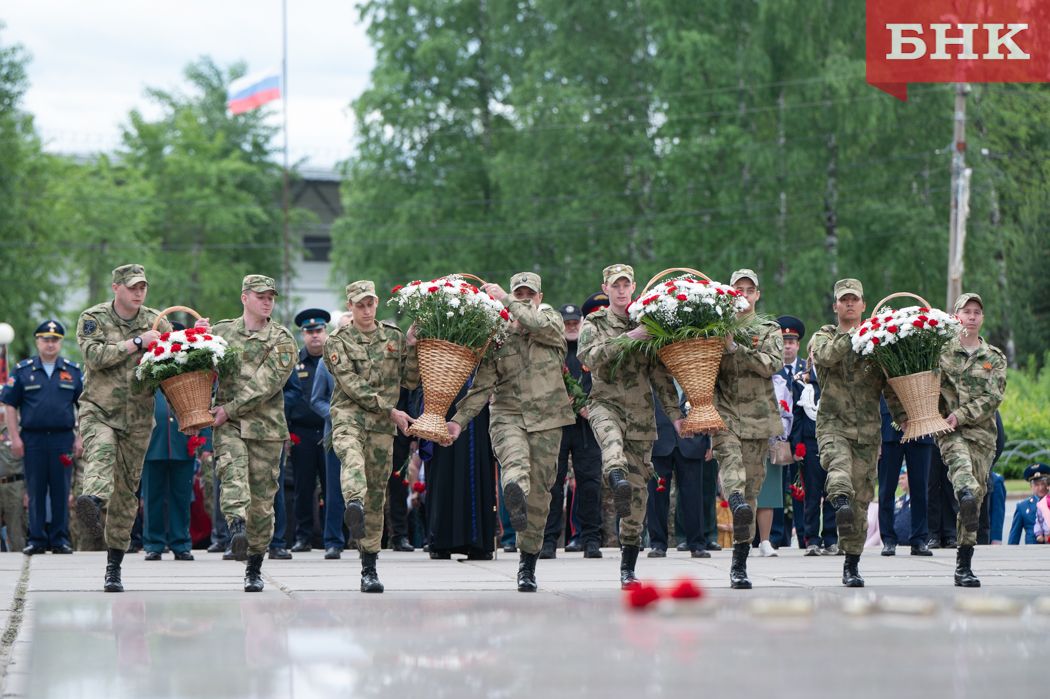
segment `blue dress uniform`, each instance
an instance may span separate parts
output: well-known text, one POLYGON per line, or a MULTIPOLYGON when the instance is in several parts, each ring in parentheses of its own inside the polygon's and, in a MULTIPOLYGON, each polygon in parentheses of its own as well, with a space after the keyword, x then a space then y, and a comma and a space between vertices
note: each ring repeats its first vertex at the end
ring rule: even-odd
POLYGON ((882 437, 881 455, 878 462, 879 496, 879 526, 884 547, 882 555, 895 555, 895 548, 898 543, 898 536, 895 524, 895 495, 902 466, 906 461, 910 496, 910 524, 912 528, 906 540, 911 547, 911 555, 932 556, 926 544, 929 535, 927 514, 928 476, 935 445, 932 435, 904 443, 900 442, 904 434, 893 427, 893 420, 886 402, 883 397, 881 401, 882 437))
MULTIPOLYGON (((163 394, 159 390, 155 397, 155 425, 145 458, 142 479, 142 496, 144 501, 143 546, 147 553, 147 560, 154 560, 163 552, 166 543, 178 559, 191 560, 190 509, 196 455, 190 453, 188 447, 189 435, 180 432, 176 416, 167 403, 163 394), (168 502, 167 528, 165 521, 165 494, 168 502)), ((200 436, 206 439, 201 451, 212 451, 211 427, 202 430, 200 436)))
MULTIPOLYGON (((29 537, 25 553, 42 553, 49 548, 54 552, 69 552, 68 500, 72 467, 62 465, 61 456, 72 456, 78 401, 83 389, 83 379, 80 366, 59 356, 49 377, 38 355, 21 362, 15 367, 0 395, 1 401, 20 410, 20 436, 25 446, 24 468, 27 492, 29 497, 29 537), (46 499, 49 489, 52 514, 51 528, 46 532, 46 499)), ((36 337, 64 337, 64 327, 58 321, 48 320, 37 328, 36 337)))
MULTIPOLYGON (((1032 496, 1019 502, 1016 506, 1007 545, 1019 545, 1022 533, 1025 537, 1025 545, 1038 544, 1034 530, 1037 514, 1037 503, 1039 499, 1034 493, 1032 496)), ((1025 469, 1023 476, 1030 484, 1033 480, 1044 479, 1050 476, 1050 466, 1040 463, 1031 465, 1025 469)))

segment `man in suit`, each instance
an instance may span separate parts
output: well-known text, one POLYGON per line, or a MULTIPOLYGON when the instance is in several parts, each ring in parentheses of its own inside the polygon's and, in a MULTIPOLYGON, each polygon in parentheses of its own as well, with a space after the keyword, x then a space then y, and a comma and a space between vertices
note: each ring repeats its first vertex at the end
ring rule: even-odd
POLYGON ((948 467, 941 457, 940 451, 936 449, 932 452, 928 478, 928 509, 927 514, 929 534, 928 548, 957 548, 957 530, 958 502, 949 477, 948 467))
MULTIPOLYGON (((703 526, 703 472, 705 457, 710 445, 710 437, 701 435, 686 439, 678 435, 654 393, 657 435, 651 456, 656 478, 648 480, 647 522, 651 549, 647 557, 665 557, 668 543, 668 521, 670 498, 669 486, 672 474, 678 487, 678 502, 681 506, 687 543, 693 558, 710 558, 703 526)), ((685 414, 684 403, 681 408, 685 414)))
POLYGON ((789 441, 796 456, 797 471, 801 476, 804 494, 802 517, 795 517, 795 526, 800 538, 806 542, 806 556, 839 555, 837 531, 835 525, 834 509, 828 501, 825 486, 827 475, 820 464, 815 417, 821 393, 813 367, 807 368, 807 361, 797 355, 805 334, 805 327, 801 320, 792 316, 781 316, 778 320, 782 327, 785 359, 784 375, 792 386, 793 406, 793 422, 789 441))
POLYGON ((1039 500, 1046 498, 1050 481, 1050 466, 1042 463, 1037 463, 1029 466, 1025 469, 1023 476, 1030 484, 1032 496, 1018 503, 1014 515, 1008 541, 1008 545, 1019 545, 1022 531, 1025 535, 1025 545, 1038 544, 1034 530, 1038 515, 1037 504, 1039 500))
POLYGON ((935 447, 933 437, 929 436, 902 443, 903 433, 893 427, 893 420, 884 397, 881 402, 882 429, 882 440, 881 453, 878 464, 879 492, 879 529, 884 546, 881 555, 894 557, 898 541, 894 524, 895 493, 903 465, 906 460, 910 500, 910 519, 911 529, 909 540, 911 555, 933 556, 926 543, 928 535, 927 514, 927 477, 932 456, 935 447))

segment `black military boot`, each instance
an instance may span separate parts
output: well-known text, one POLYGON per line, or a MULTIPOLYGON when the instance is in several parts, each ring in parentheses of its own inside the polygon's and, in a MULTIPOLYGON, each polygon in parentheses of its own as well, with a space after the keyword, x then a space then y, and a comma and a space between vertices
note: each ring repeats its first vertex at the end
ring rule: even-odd
POLYGON ((365 538, 366 534, 365 513, 362 501, 359 499, 352 499, 346 505, 343 519, 353 539, 357 541, 361 541, 365 538))
POLYGON ((843 494, 839 494, 831 497, 831 504, 835 511, 835 519, 839 537, 847 537, 853 535, 854 514, 850 505, 849 497, 843 494))
POLYGON ((969 488, 963 488, 957 492, 957 498, 959 506, 959 517, 964 527, 965 531, 972 533, 978 531, 979 517, 979 507, 975 497, 969 488))
POLYGON ((249 555, 248 557, 244 582, 244 588, 245 592, 261 592, 264 587, 264 582, 261 575, 261 568, 263 561, 263 554, 249 555))
POLYGON ((80 495, 77 500, 75 506, 75 511, 78 518, 86 529, 89 536, 93 538, 100 538, 104 536, 104 529, 101 522, 101 518, 102 500, 96 496, 92 495, 80 495))
POLYGON ((748 577, 746 567, 747 561, 751 547, 750 543, 735 543, 733 547, 732 563, 730 573, 731 588, 736 589, 752 589, 752 584, 748 577))
POLYGON ((121 565, 124 555, 124 551, 119 549, 109 548, 108 553, 104 589, 105 592, 124 592, 121 579, 121 565))
POLYGON ((969 545, 959 545, 957 548, 957 560, 954 581, 955 586, 968 587, 980 587, 981 583, 974 575, 971 568, 972 559, 974 551, 974 547, 969 545))
POLYGON ((639 546, 635 545, 623 545, 621 549, 621 564, 620 568, 621 582, 621 590, 627 590, 639 585, 639 581, 635 574, 635 568, 639 552, 639 546))
POLYGON ((845 556, 842 581, 845 586, 850 587, 864 587, 864 579, 860 576, 858 568, 859 566, 860 555, 846 553, 845 556))
POLYGON ((731 512, 733 519, 734 540, 745 540, 749 539, 750 531, 750 526, 754 520, 754 513, 752 509, 746 502, 741 493, 734 492, 729 495, 728 506, 731 512))
POLYGON ((622 470, 616 469, 609 472, 607 478, 609 486, 612 492, 614 503, 616 516, 622 519, 630 516, 633 496, 633 489, 622 470))
POLYGON ((536 592, 538 588, 535 573, 536 565, 539 553, 530 554, 520 550, 519 570, 517 579, 519 592, 536 592))
POLYGON ((509 516, 511 527, 514 531, 519 532, 525 531, 527 527, 527 506, 525 493, 521 487, 517 482, 511 481, 503 488, 504 504, 509 516))
POLYGON ((235 560, 242 561, 247 561, 248 540, 246 534, 246 526, 244 520, 236 517, 229 525, 230 537, 230 550, 233 554, 235 560))
POLYGON ((378 553, 367 553, 362 551, 360 554, 361 564, 361 583, 360 588, 361 592, 370 593, 383 593, 384 587, 377 576, 377 563, 378 553))

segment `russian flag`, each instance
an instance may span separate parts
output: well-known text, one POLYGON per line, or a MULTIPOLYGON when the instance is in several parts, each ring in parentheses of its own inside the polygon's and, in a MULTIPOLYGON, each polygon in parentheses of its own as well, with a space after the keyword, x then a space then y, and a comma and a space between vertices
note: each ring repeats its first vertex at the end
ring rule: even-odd
POLYGON ((232 81, 229 86, 227 104, 231 113, 235 115, 249 111, 270 102, 281 98, 281 71, 279 65, 263 71, 250 74, 232 81))

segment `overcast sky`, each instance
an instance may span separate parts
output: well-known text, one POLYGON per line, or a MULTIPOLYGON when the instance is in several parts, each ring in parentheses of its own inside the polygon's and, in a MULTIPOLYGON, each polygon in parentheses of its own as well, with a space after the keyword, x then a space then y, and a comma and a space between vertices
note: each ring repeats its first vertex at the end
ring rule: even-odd
MULTIPOLYGON (((37 127, 52 152, 87 153, 110 150, 118 144, 119 126, 133 107, 151 114, 143 92, 147 86, 168 89, 183 87, 182 70, 189 62, 208 54, 222 67, 243 59, 251 72, 281 63, 281 0, 188 0, 170 1, 90 0, 0 0, 0 45, 22 44, 33 56, 28 70, 31 83, 23 106, 36 117, 37 127)), ((375 59, 352 0, 288 0, 288 78, 290 151, 293 159, 308 156, 310 165, 330 166, 350 154, 354 120, 348 106, 365 88, 375 59)))

